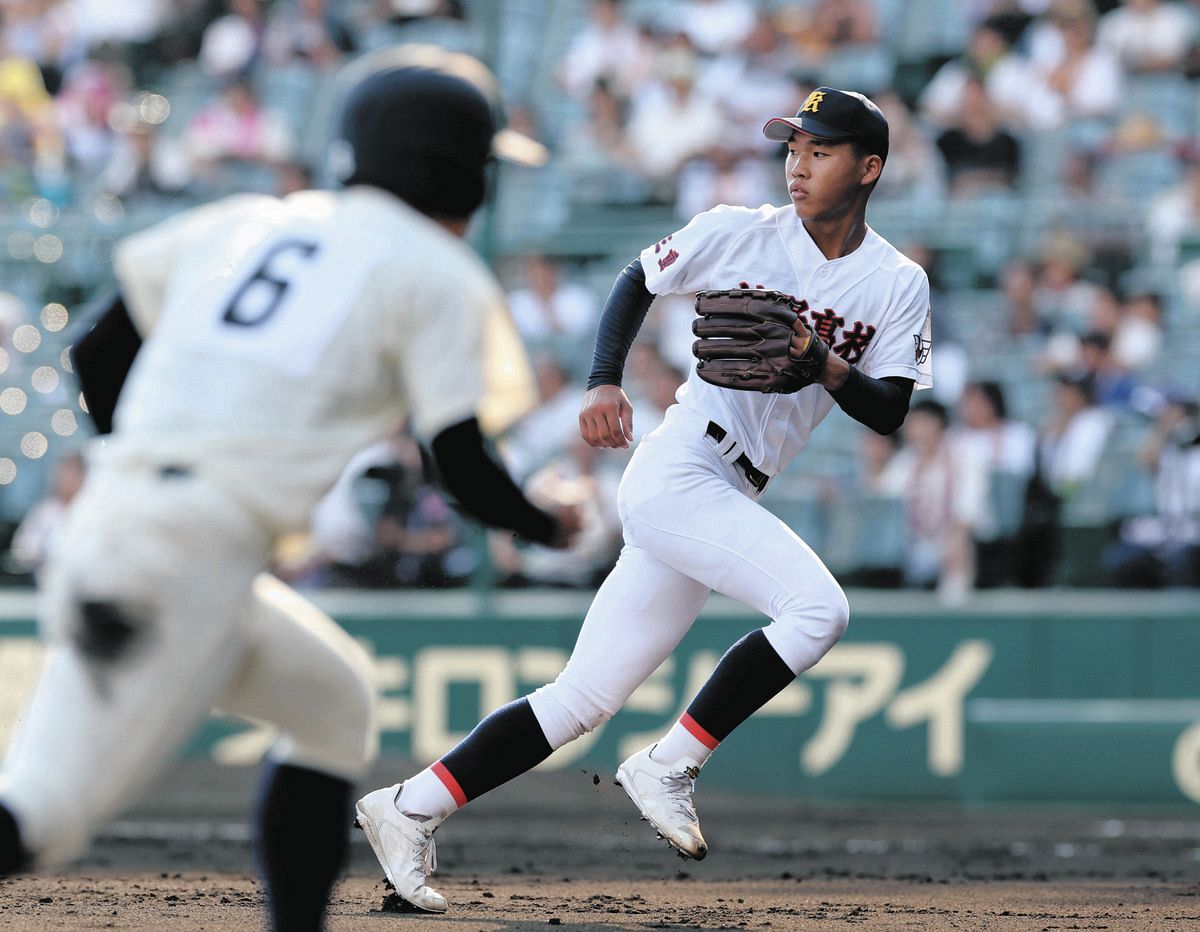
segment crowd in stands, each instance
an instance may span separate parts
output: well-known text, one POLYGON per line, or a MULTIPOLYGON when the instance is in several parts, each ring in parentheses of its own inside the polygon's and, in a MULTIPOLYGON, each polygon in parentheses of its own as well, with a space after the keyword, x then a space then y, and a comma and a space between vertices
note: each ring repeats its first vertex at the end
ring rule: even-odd
MULTIPOLYGON (((782 150, 760 133, 766 117, 792 113, 817 83, 863 90, 877 101, 891 124, 891 151, 868 219, 928 271, 933 289, 935 382, 894 437, 880 438, 837 414, 814 435, 813 448, 765 496, 849 582, 931 588, 953 603, 979 588, 1010 585, 1200 586, 1200 4, 1192 0, 588 0, 549 4, 512 0, 0 0, 0 267, 0 543, 11 540, 0 578, 28 582, 78 481, 80 440, 65 380, 43 391, 36 373, 67 368, 64 326, 49 307, 77 309, 107 280, 103 262, 113 238, 183 206, 244 189, 284 194, 323 182, 328 90, 339 66, 359 54, 405 41, 432 42, 486 56, 501 78, 510 122, 542 139, 554 155, 545 170, 503 169, 489 248, 534 361, 541 406, 499 443, 515 475, 529 487, 577 497, 589 510, 588 530, 576 551, 559 554, 482 534, 463 523, 424 476, 419 448, 403 431, 357 456, 320 511, 311 535, 280 553, 280 572, 302 585, 456 586, 484 571, 502 584, 593 585, 621 545, 613 501, 623 457, 581 445, 574 422, 606 288, 637 248, 631 229, 653 241, 712 205, 781 202, 782 150)), ((656 301, 628 364, 638 434, 653 428, 691 364, 690 300, 656 301)))

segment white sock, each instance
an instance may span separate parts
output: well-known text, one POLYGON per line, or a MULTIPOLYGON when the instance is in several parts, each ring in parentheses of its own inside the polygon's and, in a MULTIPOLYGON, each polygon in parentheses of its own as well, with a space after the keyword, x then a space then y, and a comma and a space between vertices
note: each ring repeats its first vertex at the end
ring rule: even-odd
POLYGON ((685 759, 701 767, 713 752, 715 745, 711 747, 696 736, 680 721, 676 722, 669 732, 661 739, 651 752, 651 759, 672 767, 685 759))
POLYGON ((397 802, 397 808, 404 814, 413 818, 434 819, 444 819, 459 808, 458 802, 430 766, 405 782, 397 802))

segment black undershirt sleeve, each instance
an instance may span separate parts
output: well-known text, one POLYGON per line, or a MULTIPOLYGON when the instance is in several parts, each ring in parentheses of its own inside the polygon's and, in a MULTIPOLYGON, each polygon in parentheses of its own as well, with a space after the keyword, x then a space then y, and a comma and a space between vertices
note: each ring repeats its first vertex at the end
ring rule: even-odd
POLYGON ((865 375, 851 364, 846 382, 841 388, 829 393, 843 411, 856 420, 882 435, 891 434, 901 426, 907 414, 913 383, 907 379, 876 379, 865 375))
POLYGON ((512 530, 532 541, 547 543, 554 537, 557 527, 555 519, 529 502, 504 469, 486 448, 477 419, 471 418, 443 430, 432 441, 432 456, 444 486, 466 511, 486 524, 512 530))
POLYGON ((620 386, 627 355, 655 295, 646 288, 644 271, 640 259, 634 259, 618 276, 604 306, 598 328, 592 365, 587 384, 588 390, 604 384, 620 386))
POLYGON ((100 301, 100 310, 87 332, 73 343, 70 352, 72 365, 90 416, 99 434, 111 433, 113 417, 119 395, 142 341, 129 315, 120 292, 114 291, 100 301))

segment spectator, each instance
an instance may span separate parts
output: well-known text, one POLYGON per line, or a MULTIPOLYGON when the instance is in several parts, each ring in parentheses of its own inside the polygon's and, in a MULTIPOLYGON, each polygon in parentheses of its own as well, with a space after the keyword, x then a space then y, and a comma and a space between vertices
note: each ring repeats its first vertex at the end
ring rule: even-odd
POLYGON ((589 289, 581 285, 563 281, 559 264, 547 255, 528 255, 523 262, 525 286, 509 294, 509 306, 518 330, 527 341, 544 342, 563 339, 574 340, 594 332, 598 313, 596 298, 589 289))
POLYGON ((670 21, 672 25, 685 35, 693 46, 705 55, 716 55, 729 48, 741 44, 754 29, 756 20, 755 5, 747 0, 685 0, 672 11, 670 21))
POLYGON ((1166 401, 1139 456, 1141 466, 1154 477, 1154 513, 1128 519, 1122 526, 1119 540, 1106 551, 1102 560, 1110 584, 1123 587, 1154 588, 1165 586, 1200 586, 1200 423, 1197 404, 1177 396, 1166 401))
POLYGON ((119 52, 111 47, 99 51, 69 70, 65 76, 62 89, 56 100, 58 121, 64 136, 69 157, 73 166, 87 176, 94 175, 111 159, 117 139, 110 117, 114 110, 129 94, 131 78, 126 68, 119 64, 119 52))
POLYGON ((1033 69, 1041 86, 1026 96, 1026 123, 1037 129, 1055 128, 1066 124, 1107 118, 1115 112, 1120 99, 1122 74, 1119 61, 1112 50, 1095 45, 1096 13, 1090 0, 1055 0, 1048 17, 1050 34, 1040 54, 1033 59, 1033 69))
POLYGON ((295 62, 307 63, 324 70, 337 65, 344 54, 354 50, 353 38, 347 27, 340 19, 329 12, 327 0, 293 0, 274 4, 268 17, 262 43, 263 55, 269 64, 276 67, 295 62))
POLYGON ((981 80, 970 76, 963 85, 962 108, 954 126, 938 136, 937 145, 944 159, 952 196, 961 197, 1011 189, 1016 179, 1020 163, 1020 146, 1015 137, 1003 128, 981 80))
POLYGON ((100 172, 96 184, 98 190, 132 203, 144 202, 177 195, 187 187, 192 179, 192 168, 184 147, 176 140, 162 136, 157 126, 140 119, 132 112, 117 127, 117 132, 109 159, 100 172))
POLYGON ((194 117, 187 130, 187 147, 192 160, 201 171, 211 173, 214 167, 223 162, 245 162, 272 165, 286 161, 291 155, 294 145, 291 129, 285 116, 261 106, 252 84, 244 80, 229 82, 217 99, 206 106, 194 117))
POLYGON ((1159 194, 1153 201, 1146 216, 1145 229, 1150 241, 1150 258, 1161 267, 1172 267, 1179 261, 1182 242, 1187 238, 1200 243, 1200 145, 1194 144, 1183 149, 1182 158, 1187 169, 1181 183, 1159 194))
POLYGON ((902 429, 903 445, 882 472, 879 483, 882 492, 900 498, 905 504, 909 534, 904 575, 907 584, 937 589, 941 598, 952 605, 962 603, 973 585, 974 571, 971 536, 986 515, 986 475, 983 463, 970 448, 957 444, 948 436, 949 416, 947 409, 935 401, 919 401, 911 407, 902 429))
POLYGON ((1101 18, 1096 44, 1117 56, 1123 67, 1131 73, 1150 73, 1176 70, 1180 67, 1190 47, 1194 32, 1193 22, 1184 9, 1176 3, 1157 0, 1122 0, 1120 7, 1107 13, 1101 18))
POLYGON ((977 588, 988 588, 1014 582, 1016 535, 1020 520, 1024 490, 1034 471, 1036 436, 1032 426, 1008 418, 1006 399, 1000 384, 989 380, 968 383, 960 401, 961 426, 955 431, 956 438, 984 468, 990 492, 984 513, 974 533, 977 588))
POLYGON ((407 43, 419 43, 435 45, 448 49, 479 55, 482 43, 480 37, 469 23, 461 0, 368 0, 363 5, 355 32, 356 44, 365 51, 407 43))
POLYGON ((566 368, 552 355, 544 354, 534 360, 534 372, 538 395, 538 406, 515 425, 503 440, 502 448, 505 460, 514 478, 522 483, 548 463, 562 454, 578 434, 578 400, 583 391, 582 387, 571 384, 566 368))
POLYGON ((445 500, 426 480, 420 448, 404 428, 358 453, 347 465, 337 483, 314 510, 311 535, 306 547, 277 569, 292 582, 306 586, 427 587, 444 586, 461 581, 473 567, 473 558, 459 546, 460 527, 445 500))
POLYGON ((1045 332, 1045 326, 1038 312, 1036 299, 1037 277, 1033 264, 1023 259, 1015 259, 1006 266, 1001 277, 1001 290, 1006 308, 1006 336, 1018 339, 1040 335, 1045 332))
POLYGON ((1141 293, 1132 296, 1125 304, 1121 315, 1113 334, 1112 353, 1121 366, 1132 372, 1148 371, 1160 363, 1164 342, 1161 301, 1157 294, 1141 293))
POLYGON ((685 46, 677 46, 660 54, 658 68, 660 81, 645 89, 634 102, 633 114, 628 127, 628 139, 640 171, 659 186, 664 199, 674 200, 674 179, 684 163, 706 151, 723 138, 726 128, 716 102, 696 90, 697 64, 695 54, 685 46))
POLYGON ((32 507, 19 525, 13 537, 11 551, 14 561, 25 571, 33 573, 39 570, 54 547, 69 510, 70 504, 82 486, 85 472, 84 460, 80 452, 74 451, 65 454, 58 459, 53 468, 50 494, 32 507))
POLYGON ((697 214, 721 204, 754 207, 770 202, 776 186, 777 166, 744 152, 737 146, 723 140, 709 149, 705 157, 688 162, 681 170, 676 201, 676 214, 689 219, 697 214))
POLYGON ((887 171, 880 176, 874 196, 879 198, 909 199, 915 202, 934 203, 942 199, 946 188, 945 167, 937 148, 914 118, 907 106, 895 92, 889 91, 874 98, 888 122, 890 139, 887 171))
POLYGON ((1055 407, 1038 440, 1038 469, 1054 494, 1065 500, 1077 492, 1094 474, 1112 428, 1112 417, 1096 404, 1094 381, 1084 373, 1058 375, 1055 396, 1055 407))
POLYGON ((72 4, 63 0, 7 0, 3 5, 3 20, 4 54, 33 61, 39 68, 48 91, 53 95, 58 93, 62 77, 68 68, 81 59, 85 48, 79 37, 77 20, 72 4))
POLYGON ((1003 31, 996 22, 989 20, 976 27, 966 51, 960 58, 952 60, 939 69, 920 95, 920 109, 924 118, 936 126, 947 128, 956 124, 964 110, 968 83, 972 80, 981 81, 1001 123, 1016 125, 1021 121, 1026 99, 1032 83, 1029 65, 1021 56, 1013 51, 1003 31))
POLYGON ((591 94, 597 82, 601 81, 621 97, 627 97, 638 87, 650 78, 653 70, 651 45, 645 34, 624 17, 621 0, 592 0, 588 22, 584 29, 572 39, 558 68, 558 80, 569 95, 581 101, 591 94))
POLYGON ((1060 230, 1049 233, 1043 241, 1040 251, 1041 261, 1033 296, 1034 305, 1040 325, 1048 332, 1065 332, 1080 335, 1086 328, 1090 310, 1101 297, 1100 287, 1082 277, 1082 272, 1089 264, 1091 257, 1090 251, 1075 234, 1060 230))
POLYGON ((265 17, 262 0, 227 0, 228 13, 212 21, 204 31, 198 58, 202 68, 207 74, 226 79, 245 79, 253 70, 260 56, 265 28, 265 17))
POLYGON ((581 202, 592 203, 637 203, 647 199, 649 192, 647 182, 637 173, 635 155, 626 137, 625 105, 605 80, 598 80, 589 95, 587 117, 568 131, 559 151, 559 162, 572 178, 572 197, 581 202))
POLYGON ((1089 331, 1080 338, 1080 369, 1092 381, 1095 404, 1103 407, 1118 408, 1129 406, 1136 388, 1136 380, 1111 351, 1111 336, 1103 331, 1089 331))

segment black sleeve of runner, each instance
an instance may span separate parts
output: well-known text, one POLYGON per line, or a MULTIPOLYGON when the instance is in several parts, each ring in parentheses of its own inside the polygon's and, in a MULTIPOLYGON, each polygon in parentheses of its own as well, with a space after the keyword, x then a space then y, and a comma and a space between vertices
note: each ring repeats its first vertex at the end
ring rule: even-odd
POLYGON ((644 271, 640 259, 634 259, 618 276, 604 306, 598 328, 592 365, 587 384, 588 389, 607 384, 620 386, 627 355, 655 295, 646 288, 644 271))
POLYGON ((865 375, 854 366, 850 366, 845 384, 830 394, 842 410, 856 420, 882 435, 891 434, 901 426, 907 416, 913 384, 912 380, 899 378, 876 379, 865 375))
POLYGON ((530 540, 542 543, 550 543, 557 531, 557 522, 552 516, 530 503, 508 474, 487 449, 477 419, 471 418, 443 430, 432 441, 432 458, 441 482, 466 511, 485 524, 509 529, 530 540))
POLYGON ((115 291, 101 303, 102 309, 89 330, 73 344, 70 350, 72 365, 90 416, 99 434, 111 433, 113 416, 119 395, 142 341, 127 311, 121 293, 115 291))

